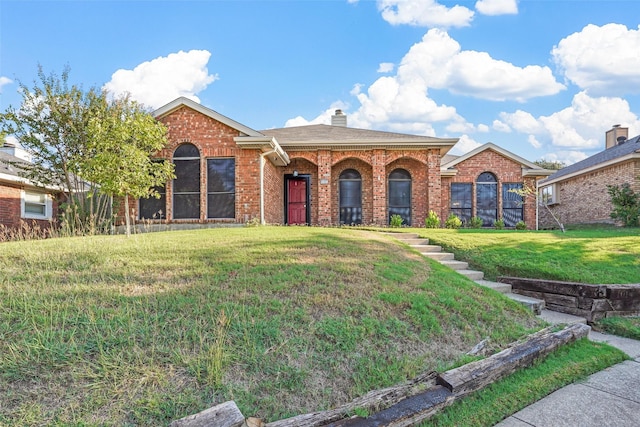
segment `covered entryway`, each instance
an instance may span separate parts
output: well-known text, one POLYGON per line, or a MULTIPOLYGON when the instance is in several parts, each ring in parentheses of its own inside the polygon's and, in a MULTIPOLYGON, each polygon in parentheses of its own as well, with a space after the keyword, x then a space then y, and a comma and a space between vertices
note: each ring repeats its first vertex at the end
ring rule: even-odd
POLYGON ((303 176, 285 175, 285 223, 291 225, 299 225, 310 224, 309 197, 309 186, 310 176, 303 176))

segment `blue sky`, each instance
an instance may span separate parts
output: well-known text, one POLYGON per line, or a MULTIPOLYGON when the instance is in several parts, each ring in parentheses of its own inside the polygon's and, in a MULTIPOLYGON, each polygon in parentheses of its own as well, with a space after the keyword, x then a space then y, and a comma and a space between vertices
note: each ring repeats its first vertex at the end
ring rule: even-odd
POLYGON ((313 123, 329 123, 332 112, 339 107, 348 114, 349 126, 461 139, 452 152, 460 154, 489 141, 531 160, 544 159, 572 163, 604 149, 604 133, 615 123, 628 127, 630 136, 640 134, 640 1, 581 1, 519 0, 441 1, 428 0, 168 1, 0 1, 0 110, 20 105, 17 80, 31 86, 40 63, 46 72, 60 73, 67 64, 71 67, 71 81, 85 87, 100 86, 114 93, 127 92, 150 108, 157 108, 180 96, 187 96, 256 130, 313 123))

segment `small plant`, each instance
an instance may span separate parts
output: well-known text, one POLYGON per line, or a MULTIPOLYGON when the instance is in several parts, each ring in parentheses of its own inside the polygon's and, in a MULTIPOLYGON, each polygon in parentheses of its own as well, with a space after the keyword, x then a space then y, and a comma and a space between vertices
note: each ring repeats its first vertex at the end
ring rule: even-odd
POLYGON ((440 224, 440 219, 436 212, 432 210, 430 210, 428 215, 425 219, 425 227, 428 228, 439 228, 440 224))
POLYGON ((611 202, 614 208, 610 215, 612 219, 621 221, 625 227, 640 225, 640 195, 634 192, 627 182, 621 186, 615 186, 607 185, 608 193, 611 197, 611 202))
POLYGON ((477 217, 472 217, 469 222, 469 228, 479 229, 480 228, 483 226, 483 222, 482 218, 475 216, 477 217))
POLYGON ((445 223, 445 227, 449 229, 457 229, 461 227, 462 226, 462 222, 458 216, 452 213, 453 214, 450 214, 445 223))
POLYGON ((257 227, 261 225, 261 221, 260 218, 254 217, 245 223, 245 227, 257 227))
POLYGON ((505 225, 505 223, 503 219, 498 219, 493 222, 493 225, 495 229, 500 230, 504 229, 505 225))
POLYGON ((517 230, 526 230, 527 228, 526 223, 522 220, 515 224, 516 231, 517 230))
POLYGON ((401 227, 404 220, 403 219, 400 215, 396 214, 395 214, 390 217, 390 226, 393 228, 397 228, 401 227))

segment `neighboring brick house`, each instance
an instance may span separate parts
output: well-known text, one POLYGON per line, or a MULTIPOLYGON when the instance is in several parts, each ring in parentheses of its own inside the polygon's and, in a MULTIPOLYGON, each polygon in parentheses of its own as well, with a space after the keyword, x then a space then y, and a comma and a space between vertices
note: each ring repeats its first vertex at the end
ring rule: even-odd
MULTIPOLYGON (((446 154, 459 139, 439 138, 350 128, 346 126, 346 116, 338 109, 332 119, 332 125, 316 125, 256 131, 186 98, 180 98, 155 111, 154 116, 169 128, 169 145, 158 154, 158 158, 171 159, 176 167, 176 178, 159 190, 161 198, 139 199, 135 214, 138 220, 162 223, 244 223, 255 220, 262 223, 326 225, 349 224, 388 224, 391 215, 400 214, 407 225, 422 226, 429 211, 434 210, 442 219, 450 213, 451 183, 470 183, 473 194, 471 212, 481 216, 489 223, 491 218, 502 217, 507 208, 501 191, 496 197, 497 205, 493 211, 484 205, 492 191, 481 179, 495 179, 494 190, 500 191, 508 184, 536 183, 534 179, 547 176, 549 172, 489 143, 465 156, 455 158, 446 154)), ((524 212, 513 217, 525 219, 532 228, 535 224, 535 210, 525 204, 524 212)))
MULTIPOLYGON (((635 192, 640 192, 640 136, 628 139, 628 129, 616 125, 605 134, 605 150, 574 164, 563 168, 539 183, 542 200, 563 225, 614 222, 610 216, 613 208, 607 189, 607 185, 618 185, 629 184, 635 192)), ((554 228, 558 226, 552 217, 545 209, 540 209, 540 228, 554 228)))
POLYGON ((31 225, 35 224, 42 228, 48 228, 57 216, 57 199, 59 191, 34 184, 21 176, 18 164, 26 161, 22 156, 18 157, 20 149, 6 144, 0 150, 0 224, 9 228, 18 228, 24 223, 31 225))

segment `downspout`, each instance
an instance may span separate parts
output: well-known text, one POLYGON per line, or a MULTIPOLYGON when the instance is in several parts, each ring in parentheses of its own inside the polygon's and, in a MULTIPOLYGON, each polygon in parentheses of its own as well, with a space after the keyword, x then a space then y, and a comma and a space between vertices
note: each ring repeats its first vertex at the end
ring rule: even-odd
POLYGON ((276 153, 276 149, 273 149, 267 152, 261 153, 260 158, 260 224, 265 226, 264 209, 264 169, 266 156, 276 153))
POLYGON ((536 212, 536 231, 539 231, 539 198, 538 200, 539 194, 539 181, 540 180, 536 179, 536 194, 535 198, 536 212))

